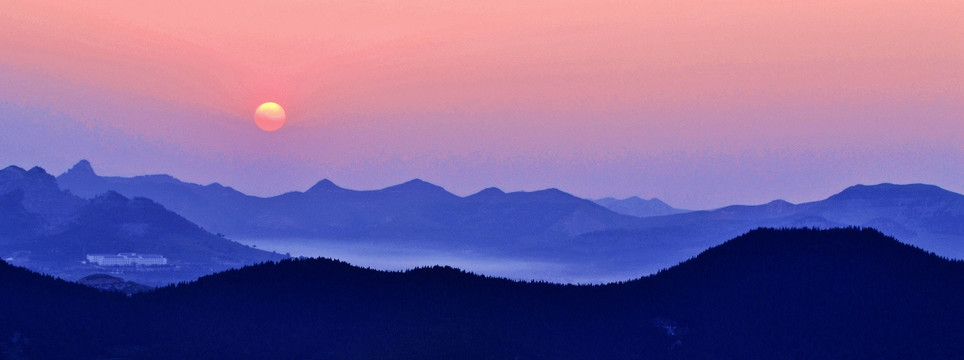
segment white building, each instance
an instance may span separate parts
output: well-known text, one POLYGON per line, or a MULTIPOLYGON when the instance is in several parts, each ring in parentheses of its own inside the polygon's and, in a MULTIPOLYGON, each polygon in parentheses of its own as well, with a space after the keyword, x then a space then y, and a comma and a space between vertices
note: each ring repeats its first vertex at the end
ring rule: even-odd
POLYGON ((119 253, 115 255, 109 254, 88 254, 86 257, 89 263, 105 266, 120 266, 143 265, 167 265, 167 259, 160 255, 154 254, 119 253))

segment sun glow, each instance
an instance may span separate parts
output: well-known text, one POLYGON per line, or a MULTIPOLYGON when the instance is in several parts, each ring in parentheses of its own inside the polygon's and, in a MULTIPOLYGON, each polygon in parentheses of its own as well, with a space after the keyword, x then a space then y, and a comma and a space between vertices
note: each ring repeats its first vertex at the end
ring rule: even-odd
POLYGON ((254 115, 254 119, 258 127, 265 131, 272 132, 281 128, 284 124, 286 120, 286 115, 284 109, 278 104, 274 102, 266 102, 257 107, 254 115))

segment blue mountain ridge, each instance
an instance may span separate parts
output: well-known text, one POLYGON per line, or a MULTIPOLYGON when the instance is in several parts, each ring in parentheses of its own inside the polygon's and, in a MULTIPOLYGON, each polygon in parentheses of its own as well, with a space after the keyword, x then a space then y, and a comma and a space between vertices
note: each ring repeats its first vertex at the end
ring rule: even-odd
POLYGON ((593 200, 594 202, 607 208, 617 213, 639 217, 645 217, 671 215, 688 212, 688 210, 676 209, 657 198, 649 199, 644 199, 634 196, 623 199, 618 199, 609 197, 600 199, 593 200))
POLYGON ((129 196, 149 197, 212 231, 238 237, 286 237, 413 238, 431 242, 472 241, 482 239, 505 242, 565 238, 589 231, 630 226, 637 218, 615 213, 591 202, 554 189, 531 192, 506 193, 496 189, 488 189, 471 196, 459 197, 436 185, 417 179, 379 190, 359 191, 340 188, 328 179, 322 180, 304 192, 291 192, 268 198, 249 196, 228 188, 212 185, 205 186, 177 181, 159 180, 157 175, 126 178, 97 176, 87 161, 82 161, 57 178, 61 186, 85 198, 110 190, 129 196))
POLYGON ((16 167, 8 167, 0 171, 0 257, 35 270, 71 279, 75 279, 94 272, 104 272, 91 265, 81 264, 88 253, 156 253, 167 257, 170 265, 161 271, 133 271, 127 277, 154 285, 194 279, 204 274, 268 260, 278 260, 286 256, 250 248, 211 233, 149 199, 141 197, 128 198, 114 191, 107 191, 89 200, 85 200, 59 188, 56 179, 37 166, 29 171, 16 167))
POLYGON ((129 196, 142 196, 151 198, 208 229, 236 237, 295 237, 305 239, 341 238, 380 242, 387 245, 400 244, 416 249, 441 249, 453 252, 471 252, 562 265, 567 273, 592 282, 617 280, 650 273, 674 264, 757 227, 807 227, 872 226, 907 243, 953 258, 964 258, 964 196, 930 185, 856 185, 820 201, 796 204, 780 200, 760 205, 735 205, 718 209, 645 217, 623 215, 556 189, 507 193, 492 187, 462 198, 420 179, 379 190, 361 191, 344 189, 325 179, 304 192, 292 192, 269 198, 252 197, 219 185, 204 186, 182 182, 160 181, 152 177, 98 177, 85 160, 57 178, 63 187, 83 196, 110 190, 129 196))

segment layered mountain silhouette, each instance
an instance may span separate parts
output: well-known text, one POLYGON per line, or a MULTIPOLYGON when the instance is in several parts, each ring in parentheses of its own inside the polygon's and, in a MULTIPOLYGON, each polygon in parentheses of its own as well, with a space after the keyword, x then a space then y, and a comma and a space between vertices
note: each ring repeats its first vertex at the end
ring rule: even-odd
POLYGON ((964 259, 964 196, 928 184, 855 186, 821 201, 798 204, 778 200, 762 205, 726 207, 714 210, 666 214, 679 211, 657 200, 599 200, 605 206, 556 190, 506 193, 493 187, 462 198, 437 186, 418 179, 380 190, 362 191, 344 189, 325 179, 305 191, 264 198, 249 196, 219 184, 201 185, 186 183, 164 174, 133 177, 103 177, 96 174, 88 161, 82 161, 56 179, 62 187, 87 198, 112 190, 125 196, 150 198, 208 229, 231 237, 250 238, 353 239, 421 249, 431 248, 552 263, 562 269, 560 275, 541 277, 545 280, 607 282, 647 274, 672 265, 756 227, 820 227, 859 226, 874 227, 905 242, 948 257, 964 259), (618 214, 635 212, 646 217, 618 214))
POLYGON ((582 286, 516 282, 480 276, 445 267, 422 268, 404 272, 379 272, 325 259, 286 260, 229 271, 130 297, 89 289, 0 263, 0 346, 6 358, 81 359, 123 358, 150 359, 185 358, 226 359, 294 358, 299 359, 628 359, 955 358, 964 351, 964 295, 958 288, 964 279, 964 265, 901 243, 872 229, 756 230, 703 252, 699 256, 652 276, 618 284, 582 286))
POLYGON ((532 192, 505 193, 494 187, 466 197, 459 197, 437 186, 418 179, 380 190, 360 191, 341 188, 329 180, 322 180, 304 192, 292 192, 268 198, 249 196, 218 184, 204 186, 182 182, 166 175, 155 175, 126 178, 97 176, 88 161, 82 161, 57 178, 60 185, 74 193, 87 198, 108 191, 115 191, 129 197, 139 196, 152 199, 199 224, 210 231, 241 237, 267 237, 413 239, 422 241, 480 245, 484 242, 494 242, 501 246, 522 241, 565 238, 597 230, 626 227, 636 222, 636 218, 615 213, 587 200, 576 197, 555 189, 532 192))
POLYGON ((608 209, 621 214, 630 215, 638 217, 645 217, 669 215, 684 213, 689 211, 674 208, 657 198, 649 199, 644 199, 635 196, 623 199, 618 199, 609 197, 600 199, 592 200, 596 203, 608 209))
POLYGON ((683 259, 756 227, 813 227, 824 228, 846 226, 873 227, 902 241, 951 258, 964 259, 964 196, 930 185, 916 184, 906 185, 880 184, 871 186, 861 185, 853 186, 824 200, 799 204, 793 204, 780 200, 757 206, 730 206, 710 211, 698 211, 669 216, 645 218, 641 220, 642 225, 634 229, 609 230, 580 235, 573 242, 587 251, 617 255, 633 244, 649 244, 652 253, 658 255, 653 262, 664 261, 664 267, 683 259))
POLYGON ((9 234, 16 233, 20 235, 38 235, 48 232, 50 229, 63 226, 73 213, 86 204, 86 201, 61 190, 58 186, 56 179, 37 166, 28 171, 18 167, 10 166, 0 171, 0 201, 3 205, 2 212, 4 219, 0 224, 0 232, 9 234))
POLYGON ((27 170, 16 167, 8 167, 0 171, 0 256, 36 270, 69 278, 76 278, 92 270, 80 265, 89 253, 147 253, 160 254, 169 259, 172 268, 167 271, 139 274, 148 277, 147 283, 165 283, 192 279, 212 272, 264 261, 280 259, 284 256, 250 248, 210 233, 147 198, 128 198, 110 190, 87 200, 60 189, 55 178, 38 167, 27 170))

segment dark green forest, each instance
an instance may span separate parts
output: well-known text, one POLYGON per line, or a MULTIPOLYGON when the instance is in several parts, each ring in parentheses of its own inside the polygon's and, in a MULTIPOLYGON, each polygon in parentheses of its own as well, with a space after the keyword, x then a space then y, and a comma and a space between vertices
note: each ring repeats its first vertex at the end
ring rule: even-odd
POLYGON ((904 244, 871 229, 759 229, 709 249, 694 258, 651 276, 616 284, 583 286, 511 281, 480 276, 447 267, 422 268, 403 272, 385 272, 359 268, 330 259, 293 259, 250 266, 131 296, 95 290, 0 263, 0 353, 4 359, 657 359, 789 359, 816 358, 931 359, 959 358, 964 351, 964 262, 948 260, 904 244))

